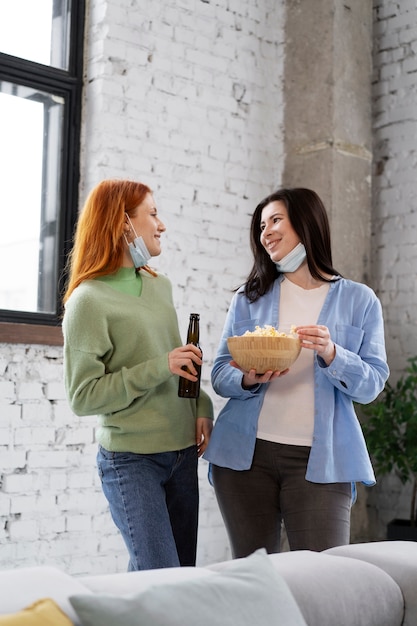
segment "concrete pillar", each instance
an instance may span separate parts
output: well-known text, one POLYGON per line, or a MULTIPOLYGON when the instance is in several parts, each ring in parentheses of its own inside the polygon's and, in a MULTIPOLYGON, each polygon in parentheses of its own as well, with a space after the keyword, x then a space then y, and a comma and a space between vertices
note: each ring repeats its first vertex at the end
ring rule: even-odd
MULTIPOLYGON (((334 267, 346 277, 369 284, 370 264, 371 190, 371 157, 372 9, 372 0, 287 0, 286 47, 284 74, 284 110, 285 158, 283 186, 300 186, 312 188, 321 196, 328 211, 331 225, 334 267)), ((364 489, 360 485, 358 501, 352 510, 352 542, 366 540, 369 527, 364 489)))
POLYGON ((329 213, 331 223, 334 267, 347 277, 368 283, 370 260, 371 177, 371 89, 372 67, 372 0, 287 0, 286 47, 284 75, 285 104, 284 121, 285 145, 285 161, 283 181, 284 186, 303 186, 312 188, 321 196, 329 213))

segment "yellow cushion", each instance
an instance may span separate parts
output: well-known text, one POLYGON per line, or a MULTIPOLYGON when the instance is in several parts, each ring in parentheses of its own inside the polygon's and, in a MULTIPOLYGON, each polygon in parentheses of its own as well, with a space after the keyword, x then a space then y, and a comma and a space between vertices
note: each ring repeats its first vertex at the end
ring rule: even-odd
POLYGON ((68 617, 51 598, 41 599, 17 613, 0 615, 0 626, 73 626, 73 622, 68 617))

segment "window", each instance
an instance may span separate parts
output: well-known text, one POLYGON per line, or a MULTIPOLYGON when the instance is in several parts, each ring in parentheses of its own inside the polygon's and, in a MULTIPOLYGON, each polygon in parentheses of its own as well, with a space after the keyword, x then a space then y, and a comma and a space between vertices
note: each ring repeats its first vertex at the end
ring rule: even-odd
POLYGON ((0 0, 0 296, 0 341, 29 341, 34 332, 37 338, 44 333, 47 344, 59 325, 65 261, 70 247, 77 209, 79 170, 79 141, 80 135, 84 18, 85 0, 44 0, 38 3, 31 0, 0 0), (39 327, 27 335, 28 325, 39 327))

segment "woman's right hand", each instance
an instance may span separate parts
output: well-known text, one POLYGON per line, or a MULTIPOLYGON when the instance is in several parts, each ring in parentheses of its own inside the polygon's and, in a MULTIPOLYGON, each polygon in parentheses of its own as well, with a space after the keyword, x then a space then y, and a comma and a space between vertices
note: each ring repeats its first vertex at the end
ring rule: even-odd
POLYGON ((278 377, 285 375, 289 370, 288 368, 282 371, 275 371, 269 370, 262 374, 257 374, 255 369, 252 369, 248 372, 243 370, 238 366, 236 362, 232 361, 231 360, 230 365, 240 370, 243 374, 242 383, 242 387, 245 389, 261 384, 267 383, 278 377))
POLYGON ((197 380, 197 371, 193 364, 202 365, 202 352, 198 347, 192 344, 188 344, 174 349, 168 355, 168 360, 169 368, 172 374, 176 374, 194 382, 197 380), (185 365, 190 370, 191 374, 186 370, 182 369, 185 365))

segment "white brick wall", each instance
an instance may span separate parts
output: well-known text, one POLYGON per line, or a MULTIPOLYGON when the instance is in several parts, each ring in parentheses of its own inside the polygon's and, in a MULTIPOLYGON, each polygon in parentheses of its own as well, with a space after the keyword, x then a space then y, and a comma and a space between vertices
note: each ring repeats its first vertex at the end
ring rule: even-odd
MULTIPOLYGON (((1 461, 0 511, 0 567, 5 568, 44 562, 62 567, 74 573, 125 571, 127 562, 125 549, 111 521, 95 469, 94 418, 73 416, 62 394, 62 352, 60 348, 27 347, 2 345, 2 352, 9 366, 2 372, 3 380, 0 389, 4 394, 0 405, 1 417, 0 439, 1 461), (40 364, 52 358, 55 367, 40 367, 41 375, 35 383, 19 383, 33 363, 40 364), (28 391, 29 387, 34 390, 32 395, 17 393, 16 389, 28 391)), ((226 536, 220 518, 212 489, 207 486, 207 464, 201 461, 200 468, 201 500, 199 554, 199 562, 204 563, 229 558, 226 536)))
MULTIPOLYGON (((233 287, 241 283, 249 268, 248 231, 250 216, 258 200, 280 183, 283 161, 282 116, 284 103, 281 83, 284 57, 284 0, 236 0, 227 3, 180 0, 165 3, 90 0, 86 44, 86 84, 83 123, 81 203, 92 186, 105 177, 139 178, 153 187, 161 215, 167 226, 162 254, 154 264, 170 276, 184 340, 190 310, 201 312, 204 388, 212 395, 217 411, 222 405, 209 386, 210 370, 233 287)), ((126 551, 112 524, 95 470, 94 418, 78 418, 68 409, 62 384, 62 352, 60 348, 2 344, 0 356, 0 568, 48 563, 78 574, 126 570, 126 551)), ((414 0, 374 0, 374 149, 373 282, 382 300, 386 322, 388 357, 394 378, 403 370, 407 358, 417 353, 416 278, 417 257, 416 164, 417 113, 417 9, 414 0)), ((229 558, 229 548, 212 489, 207 485, 205 461, 200 463, 201 506, 198 560, 202 564, 229 558)), ((389 518, 408 515, 409 494, 390 476, 368 491, 371 521, 381 538, 389 518)))
MULTIPOLYGON (((397 379, 407 365, 407 358, 417 355, 417 177, 417 6, 415 0, 403 0, 399 2, 384 0, 374 0, 374 80, 373 97, 374 119, 374 178, 373 253, 374 283, 382 302, 386 324, 387 353, 393 381, 397 379)), ((396 476, 378 477, 377 486, 369 491, 368 499, 376 528, 376 536, 385 537, 385 524, 395 517, 409 518, 410 486, 403 488, 396 476)))
MULTIPOLYGON (((223 402, 212 393, 209 383, 210 370, 233 288, 242 282, 250 266, 248 234, 249 218, 258 201, 279 184, 283 162, 282 118, 283 114, 282 84, 284 0, 234 0, 227 3, 179 0, 165 2, 116 0, 90 0, 86 44, 86 83, 83 119, 81 204, 91 187, 107 176, 139 179, 153 187, 161 216, 167 227, 161 256, 154 263, 172 279, 180 326, 185 340, 189 311, 196 310, 202 315, 203 383, 219 409, 223 402)), ((78 418, 68 409, 62 384, 62 349, 36 346, 2 345, 0 360, 0 568, 49 563, 77 574, 125 571, 127 554, 110 518, 95 470, 94 418, 78 418)), ((200 462, 201 505, 198 562, 202 564, 229 558, 229 549, 212 488, 207 485, 207 463, 200 462)))

